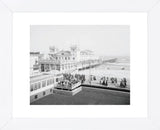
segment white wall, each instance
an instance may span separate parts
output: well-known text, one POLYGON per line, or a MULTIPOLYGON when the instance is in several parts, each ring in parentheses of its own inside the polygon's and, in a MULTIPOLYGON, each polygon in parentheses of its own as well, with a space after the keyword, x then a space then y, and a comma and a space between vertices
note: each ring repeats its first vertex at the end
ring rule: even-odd
POLYGON ((12 68, 12 63, 11 54, 12 56, 11 34, 12 26, 11 28, 12 22, 12 14, 3 3, 0 2, 0 97, 1 95, 0 102, 0 128, 2 127, 11 116, 12 108, 12 96, 11 92, 12 88, 11 89, 12 83, 12 78, 11 80, 12 75, 11 66, 12 68))
POLYGON ((149 117, 152 117, 152 121, 156 124, 157 124, 160 130, 160 82, 159 84, 160 78, 160 41, 160 5, 160 1, 159 3, 155 5, 153 9, 148 13, 148 21, 149 25, 148 29, 149 37, 148 42, 149 40, 148 51, 148 65, 149 63, 148 76, 149 81, 148 84, 148 98, 149 96, 148 101, 149 105, 148 106, 149 113, 149 117))

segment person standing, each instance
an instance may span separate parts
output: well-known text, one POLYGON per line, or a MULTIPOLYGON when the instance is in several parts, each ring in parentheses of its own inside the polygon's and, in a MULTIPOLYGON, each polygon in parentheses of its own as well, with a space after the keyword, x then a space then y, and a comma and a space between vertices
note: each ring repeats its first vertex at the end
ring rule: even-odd
POLYGON ((106 78, 105 83, 105 85, 108 86, 108 80, 106 78))

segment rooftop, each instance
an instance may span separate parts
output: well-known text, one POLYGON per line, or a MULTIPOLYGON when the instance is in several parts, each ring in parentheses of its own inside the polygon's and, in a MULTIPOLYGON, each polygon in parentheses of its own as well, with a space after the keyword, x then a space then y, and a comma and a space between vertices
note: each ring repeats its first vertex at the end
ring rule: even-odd
MULTIPOLYGON (((54 77, 54 75, 50 73, 43 73, 43 74, 32 76, 30 78, 30 83, 37 82, 38 81, 47 79, 51 77, 54 77)), ((56 75, 56 72, 55 73, 56 75)))
POLYGON ((66 51, 62 50, 58 52, 54 55, 57 56, 71 56, 71 52, 70 51, 66 51))
POLYGON ((54 93, 38 100, 30 104, 33 105, 129 105, 130 103, 130 93, 126 92, 122 92, 118 91, 105 89, 91 88, 83 87, 81 92, 73 96, 62 95, 54 93))
POLYGON ((41 53, 39 52, 30 52, 30 55, 39 55, 41 53))

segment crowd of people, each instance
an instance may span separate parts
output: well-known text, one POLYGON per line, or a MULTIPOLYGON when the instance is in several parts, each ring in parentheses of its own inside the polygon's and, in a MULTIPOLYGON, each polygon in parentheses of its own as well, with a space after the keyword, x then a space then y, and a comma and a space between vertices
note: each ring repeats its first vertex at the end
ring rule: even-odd
POLYGON ((114 85, 122 88, 126 88, 127 86, 127 82, 126 78, 122 78, 118 84, 118 79, 115 77, 109 77, 111 78, 107 77, 103 76, 105 77, 100 78, 100 84, 107 86, 108 86, 109 83, 114 84, 114 85))
POLYGON ((85 75, 77 74, 73 74, 75 75, 71 74, 65 73, 63 75, 63 80, 73 81, 77 81, 83 83, 85 80, 85 75))
POLYGON ((74 84, 81 82, 79 83, 83 83, 85 80, 85 75, 75 74, 76 75, 65 73, 63 75, 63 80, 62 80, 58 82, 58 86, 56 87, 66 88, 67 89, 71 89, 73 85, 76 85, 74 84))
MULTIPOLYGON (((110 85, 114 85, 115 87, 126 88, 127 86, 127 80, 126 78, 118 79, 115 77, 106 77, 104 76, 99 79, 100 78, 93 75, 91 75, 89 79, 90 84, 91 82, 100 83, 102 85, 108 86, 110 85)), ((63 74, 63 78, 62 80, 58 82, 58 86, 66 87, 70 88, 75 84, 79 82, 80 83, 85 83, 83 82, 88 81, 87 79, 86 81, 86 76, 82 74, 75 74, 65 73, 63 74)))

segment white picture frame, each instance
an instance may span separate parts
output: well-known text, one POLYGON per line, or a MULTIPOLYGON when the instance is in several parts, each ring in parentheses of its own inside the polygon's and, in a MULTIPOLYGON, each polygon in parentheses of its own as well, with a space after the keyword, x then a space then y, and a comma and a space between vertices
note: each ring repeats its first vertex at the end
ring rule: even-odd
POLYGON ((159 35, 159 24, 160 20, 159 16, 160 8, 160 4, 155 0, 150 0, 146 1, 142 0, 137 2, 135 1, 128 2, 121 0, 122 1, 115 0, 111 2, 110 1, 96 2, 90 3, 90 1, 75 2, 71 1, 67 3, 65 1, 44 1, 34 2, 30 0, 26 1, 18 1, 14 0, 12 1, 4 0, 0 2, 0 29, 1 27, 0 33, 1 37, 0 38, 1 47, 0 48, 0 57, 1 61, 0 68, 1 73, 0 74, 1 87, 0 96, 0 127, 2 130, 6 130, 10 129, 14 130, 21 129, 57 129, 61 130, 66 129, 96 129, 94 130, 103 129, 101 130, 109 129, 113 130, 120 129, 126 130, 131 129, 142 130, 140 129, 155 130, 160 130, 160 122, 159 124, 160 116, 159 110, 160 106, 158 100, 160 96, 159 95, 158 79, 160 69, 159 66, 160 62, 156 59, 159 54, 159 46, 158 44, 160 40, 159 35), (148 15, 148 117, 146 118, 60 118, 42 118, 44 119, 36 118, 35 119, 29 118, 13 118, 12 113, 12 60, 12 26, 13 13, 20 12, 25 12, 32 12, 36 11, 43 12, 66 11, 91 11, 95 12, 102 11, 113 11, 122 12, 120 11, 129 12, 146 12, 148 15), (64 6, 60 6, 64 2, 64 6))

